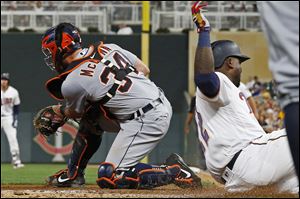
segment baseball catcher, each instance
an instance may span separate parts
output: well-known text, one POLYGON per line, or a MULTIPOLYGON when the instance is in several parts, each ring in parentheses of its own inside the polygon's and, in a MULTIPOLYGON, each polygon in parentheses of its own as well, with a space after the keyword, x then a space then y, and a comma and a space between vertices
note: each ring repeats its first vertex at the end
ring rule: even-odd
POLYGON ((162 91, 145 76, 150 72, 148 67, 135 55, 115 44, 104 44, 100 42, 95 43, 86 48, 81 47, 81 38, 76 27, 68 23, 62 23, 47 30, 42 39, 42 50, 45 56, 45 62, 52 69, 57 71, 59 75, 49 80, 46 84, 47 89, 56 100, 65 100, 65 105, 56 105, 41 111, 34 120, 34 124, 41 133, 47 136, 51 135, 68 119, 80 119, 80 124, 67 169, 58 172, 47 179, 48 184, 55 186, 68 187, 81 186, 85 184, 84 171, 89 160, 96 151, 100 145, 103 132, 108 131, 118 132, 105 161, 99 165, 97 184, 102 188, 152 188, 170 183, 174 183, 181 187, 188 187, 192 186, 201 187, 201 179, 194 174, 179 155, 173 154, 166 160, 165 165, 158 166, 139 163, 143 158, 151 152, 168 131, 172 113, 172 107, 162 91))

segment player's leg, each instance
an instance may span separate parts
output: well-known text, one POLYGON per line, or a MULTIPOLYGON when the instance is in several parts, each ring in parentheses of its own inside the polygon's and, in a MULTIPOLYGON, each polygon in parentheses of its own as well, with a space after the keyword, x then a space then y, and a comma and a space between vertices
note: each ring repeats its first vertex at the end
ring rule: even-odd
POLYGON ((249 145, 241 152, 234 165, 232 171, 228 172, 227 176, 229 176, 227 181, 225 185, 225 189, 229 191, 243 191, 251 189, 255 186, 262 186, 269 185, 277 183, 283 187, 281 188, 280 186, 278 191, 284 190, 292 193, 299 185, 296 183, 292 184, 293 180, 288 182, 288 189, 285 181, 292 176, 296 177, 293 161, 291 156, 286 134, 284 129, 279 131, 275 131, 269 134, 267 134, 263 137, 254 141, 254 143, 249 145))
POLYGON ((148 112, 143 116, 126 122, 121 124, 121 130, 118 134, 113 143, 110 149, 106 158, 105 162, 110 162, 114 164, 117 168, 122 167, 126 168, 126 167, 130 168, 138 163, 148 154, 154 149, 167 132, 170 122, 172 114, 172 110, 169 104, 165 105, 162 104, 148 112))
POLYGON ((258 5, 261 16, 261 24, 269 45, 269 66, 277 83, 277 87, 279 95, 279 101, 281 106, 285 112, 285 124, 287 127, 287 131, 290 147, 297 172, 299 180, 299 110, 299 54, 299 26, 292 25, 299 22, 299 2, 282 2, 262 1, 258 1, 258 5), (285 24, 286 28, 283 30, 276 28, 281 24, 285 24))
POLYGON ((290 174, 292 175, 286 176, 281 180, 277 183, 276 184, 277 187, 279 192, 283 192, 281 193, 288 192, 294 194, 299 194, 299 188, 298 177, 294 174, 290 174))
POLYGON ((299 103, 292 103, 290 104, 284 108, 285 114, 285 124, 288 137, 289 143, 295 166, 298 177, 298 181, 299 179, 299 103))
POLYGON ((82 120, 72 148, 72 152, 70 158, 68 162, 68 168, 60 171, 53 175, 47 178, 46 182, 50 185, 60 187, 79 187, 85 184, 84 172, 89 160, 92 156, 98 149, 101 143, 102 139, 102 131, 93 132, 86 122, 87 121, 82 120))
POLYGON ((14 168, 19 168, 24 166, 21 162, 20 157, 19 146, 17 138, 17 129, 12 126, 13 119, 11 118, 13 117, 6 117, 3 121, 3 129, 7 137, 9 143, 10 151, 12 158, 12 163, 14 168))
POLYGON ((150 153, 165 135, 169 126, 172 112, 169 110, 153 109, 144 116, 121 124, 121 131, 119 132, 112 145, 105 161, 106 164, 101 164, 99 168, 97 184, 104 189, 107 184, 106 181, 101 181, 105 178, 109 177, 110 181, 115 182, 120 175, 123 175, 125 179, 134 179, 133 182, 128 180, 128 184, 121 182, 117 182, 112 186, 115 188, 137 188, 138 186, 146 188, 147 187, 151 187, 155 185, 159 186, 165 184, 168 179, 170 182, 172 174, 168 177, 168 171, 162 167, 145 164, 138 164, 146 155, 150 153), (149 171, 148 173, 144 173, 149 180, 150 184, 141 185, 137 179, 142 179, 139 173, 143 170, 149 171), (156 118, 158 120, 154 122, 156 118))
POLYGON ((171 166, 162 165, 160 166, 152 165, 141 163, 136 164, 136 165, 129 168, 116 168, 114 164, 109 162, 104 162, 100 164, 98 171, 98 178, 96 182, 100 188, 135 189, 149 189, 160 186, 169 184, 175 181, 175 179, 180 173, 180 166, 175 164, 171 166))
POLYGON ((145 156, 151 152, 163 137, 164 137, 168 130, 172 114, 172 110, 168 101, 165 105, 160 105, 155 108, 142 117, 125 123, 121 124, 121 130, 115 140, 109 152, 104 164, 100 164, 97 183, 102 188, 151 188, 171 183, 175 181, 177 177, 185 176, 181 170, 180 162, 175 162, 179 164, 157 166, 139 163, 145 156), (118 182, 120 178, 122 181, 118 182))

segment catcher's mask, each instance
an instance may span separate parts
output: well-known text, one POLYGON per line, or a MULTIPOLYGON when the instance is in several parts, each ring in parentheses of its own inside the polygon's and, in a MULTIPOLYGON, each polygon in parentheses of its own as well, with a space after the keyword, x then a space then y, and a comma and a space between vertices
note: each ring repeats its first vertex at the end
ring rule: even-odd
POLYGON ((45 56, 44 60, 47 66, 49 66, 51 70, 55 70, 59 73, 61 73, 65 70, 65 66, 63 65, 62 60, 63 56, 67 54, 70 54, 81 47, 81 38, 79 32, 79 31, 76 27, 69 23, 60 23, 60 24, 47 30, 43 36, 42 39, 42 51, 45 56))

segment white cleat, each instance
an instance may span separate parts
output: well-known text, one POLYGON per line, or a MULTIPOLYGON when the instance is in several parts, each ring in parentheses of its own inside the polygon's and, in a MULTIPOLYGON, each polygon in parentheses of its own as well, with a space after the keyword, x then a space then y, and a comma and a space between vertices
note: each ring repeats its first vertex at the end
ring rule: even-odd
POLYGON ((15 169, 21 168, 25 166, 24 164, 20 163, 18 164, 16 164, 12 167, 15 169))

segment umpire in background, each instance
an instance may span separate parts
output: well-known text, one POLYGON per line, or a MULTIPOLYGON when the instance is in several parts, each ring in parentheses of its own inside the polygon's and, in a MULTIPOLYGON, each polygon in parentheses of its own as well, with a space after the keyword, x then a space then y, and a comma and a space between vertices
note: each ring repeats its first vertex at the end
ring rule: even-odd
POLYGON ((269 67, 273 74, 273 76, 278 87, 279 100, 281 107, 285 113, 285 124, 290 147, 299 181, 299 1, 287 2, 272 2, 266 1, 264 2, 258 2, 258 6, 261 17, 261 24, 269 45, 269 67))

